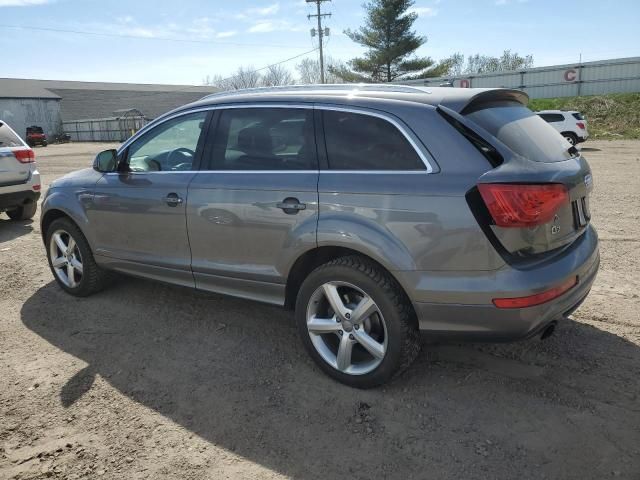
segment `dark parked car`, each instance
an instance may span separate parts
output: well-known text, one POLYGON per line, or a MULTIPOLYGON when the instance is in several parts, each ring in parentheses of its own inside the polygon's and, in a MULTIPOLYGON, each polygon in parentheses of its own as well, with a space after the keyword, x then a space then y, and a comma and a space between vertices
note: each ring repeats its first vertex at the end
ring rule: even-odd
POLYGON ((27 144, 31 147, 39 145, 46 147, 48 144, 47 137, 42 128, 34 125, 26 128, 26 140, 27 144))
POLYGON ((590 223, 589 200, 593 180, 586 160, 541 118, 526 108, 528 97, 518 90, 345 85, 252 90, 211 96, 168 113, 142 129, 118 149, 99 153, 92 168, 76 172, 53 182, 43 202, 41 226, 52 272, 62 289, 80 297, 99 291, 115 271, 293 308, 303 344, 322 370, 343 383, 365 389, 388 380, 411 364, 420 349, 420 332, 433 338, 499 341, 550 335, 558 319, 574 311, 588 294, 599 266, 598 237, 590 223))

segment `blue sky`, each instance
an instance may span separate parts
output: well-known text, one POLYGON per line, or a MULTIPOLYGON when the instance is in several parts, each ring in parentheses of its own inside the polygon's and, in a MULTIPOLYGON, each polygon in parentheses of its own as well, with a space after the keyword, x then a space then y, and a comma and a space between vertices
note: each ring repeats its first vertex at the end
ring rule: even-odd
MULTIPOLYGON (((317 46, 308 31, 314 24, 305 17, 315 9, 303 0, 172 0, 0 0, 0 49, 2 60, 1 77, 181 84, 199 84, 206 75, 228 75, 241 65, 259 67, 301 54, 317 46), (53 29, 95 33, 91 35, 28 28, 53 29)), ((535 66, 576 62, 581 52, 584 61, 640 55, 640 0, 455 0, 417 0, 414 7, 419 15, 414 28, 430 40, 417 52, 437 60, 455 52, 498 55, 506 48, 534 56, 535 66)), ((322 6, 334 15, 325 22, 332 31, 325 51, 334 58, 346 60, 361 53, 361 49, 341 33, 346 28, 357 28, 363 20, 362 0, 334 0, 322 6)), ((285 63, 293 70, 299 59, 285 63)))

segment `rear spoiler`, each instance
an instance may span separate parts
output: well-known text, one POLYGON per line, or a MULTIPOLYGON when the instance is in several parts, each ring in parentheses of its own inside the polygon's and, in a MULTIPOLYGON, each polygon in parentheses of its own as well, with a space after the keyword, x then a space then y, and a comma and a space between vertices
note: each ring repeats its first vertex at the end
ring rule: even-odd
POLYGON ((475 95, 462 97, 454 95, 448 96, 442 99, 440 105, 456 112, 462 115, 484 108, 489 104, 503 101, 516 102, 526 106, 529 100, 529 96, 525 92, 514 89, 493 89, 473 89, 479 91, 475 95))

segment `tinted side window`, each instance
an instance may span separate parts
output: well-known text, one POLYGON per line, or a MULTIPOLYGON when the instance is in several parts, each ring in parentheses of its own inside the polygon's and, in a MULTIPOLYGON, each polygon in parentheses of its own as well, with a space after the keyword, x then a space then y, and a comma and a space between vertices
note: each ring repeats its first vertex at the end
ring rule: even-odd
POLYGON ((552 114, 546 113, 548 114, 539 114, 539 116, 543 118, 546 121, 550 123, 558 122, 562 122, 565 120, 563 115, 561 114, 552 114))
POLYGON ((218 170, 306 170, 317 169, 312 109, 294 108, 247 108, 224 110, 220 116, 213 151, 213 169, 218 170))
POLYGON ((4 124, 0 121, 0 148, 7 147, 22 147, 23 144, 19 137, 15 134, 4 124))
POLYGON ((425 170, 425 165, 413 147, 402 133, 392 124, 384 119, 364 114, 328 110, 323 112, 325 137, 329 167, 333 170, 425 170))

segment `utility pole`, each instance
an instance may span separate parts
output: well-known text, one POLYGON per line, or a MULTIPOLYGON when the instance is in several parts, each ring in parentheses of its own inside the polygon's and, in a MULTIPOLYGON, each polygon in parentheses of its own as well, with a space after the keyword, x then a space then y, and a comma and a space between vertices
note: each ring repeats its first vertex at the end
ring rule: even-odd
MULTIPOLYGON (((319 44, 319 57, 320 65, 321 83, 324 84, 325 82, 324 66, 323 47, 323 39, 325 35, 325 32, 322 27, 322 17, 331 17, 331 13, 321 13, 321 4, 326 1, 332 1, 330 0, 306 0, 307 3, 316 3, 317 7, 317 14, 313 15, 308 15, 309 20, 312 18, 317 17, 318 28, 319 44)), ((328 30, 326 34, 328 35, 328 30)), ((313 29, 312 34, 313 36, 313 29)))

